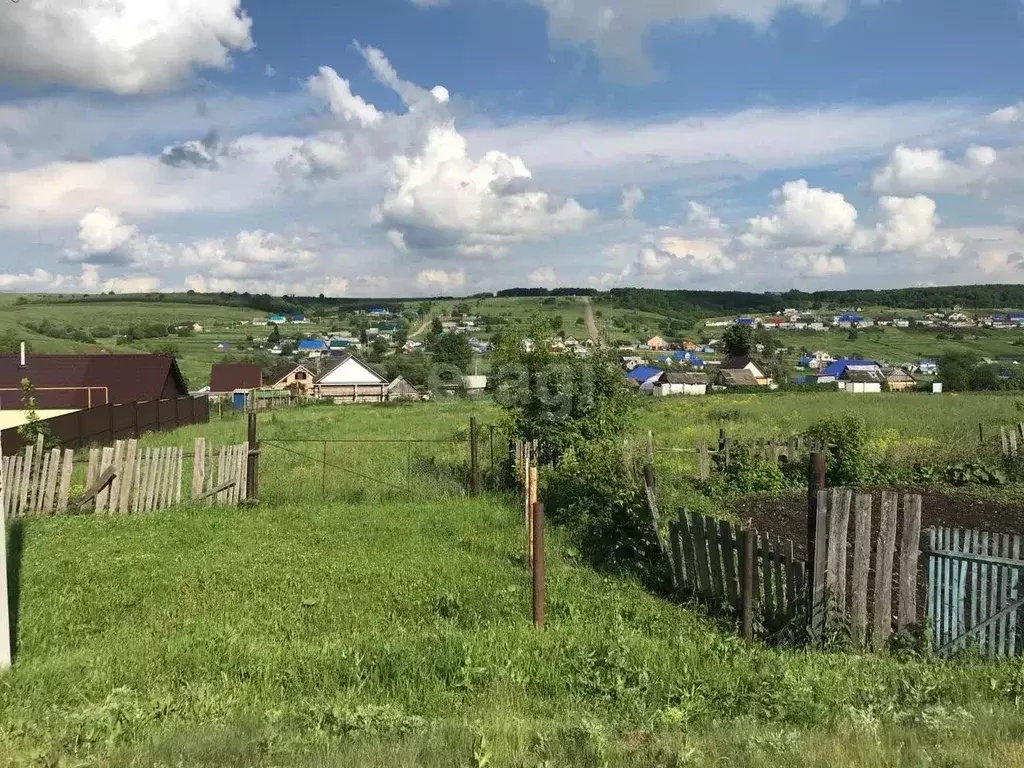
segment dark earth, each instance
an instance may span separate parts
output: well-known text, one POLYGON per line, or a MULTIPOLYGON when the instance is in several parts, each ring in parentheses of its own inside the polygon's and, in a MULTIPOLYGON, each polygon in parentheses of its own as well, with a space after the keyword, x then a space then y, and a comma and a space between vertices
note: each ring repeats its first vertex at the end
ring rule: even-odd
MULTIPOLYGON (((971 529, 1006 534, 1024 534, 1024 510, 1021 506, 977 498, 927 487, 907 487, 872 486, 855 489, 855 494, 870 492, 874 499, 873 516, 877 515, 882 490, 922 495, 922 533, 932 526, 971 529)), ((807 532, 807 495, 803 490, 776 494, 755 494, 742 497, 730 503, 730 508, 742 522, 751 518, 756 529, 794 540, 796 556, 801 558, 805 555, 807 532)))

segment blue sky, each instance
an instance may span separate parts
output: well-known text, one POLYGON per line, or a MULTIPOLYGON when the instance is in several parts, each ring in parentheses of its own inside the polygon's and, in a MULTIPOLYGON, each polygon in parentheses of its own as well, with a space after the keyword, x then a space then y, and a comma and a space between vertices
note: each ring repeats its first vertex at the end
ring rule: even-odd
POLYGON ((10 246, 0 256, 0 288, 11 290, 240 290, 358 295, 464 293, 520 285, 650 286, 757 290, 1018 281, 1024 248, 1024 112, 1019 73, 1024 71, 1024 3, 897 0, 379 0, 373 3, 251 0, 43 0, 0 5, 0 234, 10 246))

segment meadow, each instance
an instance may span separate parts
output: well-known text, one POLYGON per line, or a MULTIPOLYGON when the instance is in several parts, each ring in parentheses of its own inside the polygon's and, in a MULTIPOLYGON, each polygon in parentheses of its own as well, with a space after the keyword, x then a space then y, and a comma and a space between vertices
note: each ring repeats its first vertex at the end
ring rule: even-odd
MULTIPOLYGON (((520 508, 516 500, 497 491, 469 499, 459 490, 432 497, 415 482, 401 494, 351 496, 359 480, 320 497, 318 473, 274 459, 269 445, 261 458, 261 504, 251 509, 186 508, 144 515, 28 519, 12 525, 9 533, 15 616, 15 665, 0 688, 0 760, 10 765, 211 766, 353 765, 368 766, 850 766, 1002 766, 1022 760, 1024 663, 944 663, 910 653, 879 656, 781 650, 741 643, 732 628, 648 593, 633 581, 591 570, 559 530, 548 529, 548 624, 542 631, 531 627, 520 508)), ((645 400, 634 439, 687 445, 726 424, 731 434, 789 434, 821 415, 856 410, 874 434, 937 440, 1015 419, 1014 398, 987 395, 779 394, 645 400)), ((498 421, 500 412, 488 401, 454 401, 392 406, 314 406, 260 415, 261 439, 438 439, 438 463, 465 466, 465 432, 472 414, 485 426, 498 421)), ((147 436, 145 445, 189 445, 199 433, 216 443, 242 440, 246 421, 234 416, 203 426, 147 436)), ((387 477, 402 474, 406 444, 352 444, 353 465, 387 477)))

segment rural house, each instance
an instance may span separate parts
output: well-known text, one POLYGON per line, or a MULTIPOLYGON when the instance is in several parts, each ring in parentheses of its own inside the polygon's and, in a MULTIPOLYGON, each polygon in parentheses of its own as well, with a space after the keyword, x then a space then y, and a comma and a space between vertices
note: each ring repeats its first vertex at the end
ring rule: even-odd
POLYGON ((913 389, 916 383, 913 377, 907 371, 900 367, 886 368, 882 372, 889 390, 894 391, 901 391, 909 389, 913 389))
POLYGON ((310 358, 317 358, 327 353, 329 348, 327 342, 322 339, 315 339, 307 338, 299 341, 296 351, 310 358))
POLYGON ((764 374, 758 366, 748 357, 733 357, 722 364, 721 370, 745 370, 751 373, 754 378, 757 385, 766 386, 771 384, 771 378, 764 374))
POLYGON ((716 379, 716 384, 722 386, 730 388, 741 387, 749 387, 758 386, 758 381, 752 372, 744 368, 740 369, 723 369, 718 372, 716 379))
POLYGON ((188 389, 173 356, 142 354, 53 355, 49 354, 25 354, 24 349, 21 354, 0 354, 0 409, 13 413, 3 418, 3 427, 16 426, 26 421, 13 412, 24 414, 22 398, 22 381, 27 378, 34 388, 38 416, 46 418, 101 405, 176 398, 188 395, 188 389))
POLYGON ((341 360, 337 365, 315 382, 314 393, 316 397, 331 400, 337 404, 375 402, 384 402, 387 382, 375 372, 353 356, 349 355, 341 360))
POLYGON ((860 367, 847 367, 839 377, 839 390, 851 393, 881 393, 885 378, 879 368, 871 369, 860 367))
POLYGON ((881 377, 881 368, 874 362, 869 360, 849 359, 841 359, 834 361, 819 371, 817 378, 817 383, 821 384, 826 383, 833 383, 842 380, 842 376, 848 369, 853 370, 868 371, 881 377))
POLYGON ((262 370, 259 365, 243 363, 220 363, 212 365, 210 379, 210 396, 219 396, 232 394, 236 390, 248 390, 257 389, 262 386, 262 370))
POLYGON ((399 376, 386 386, 385 397, 387 401, 418 401, 427 398, 421 390, 410 383, 404 377, 399 376))
POLYGON ((702 395, 706 394, 709 381, 707 374, 692 372, 666 372, 654 383, 653 392, 654 396, 685 395, 702 395))
POLYGON ((303 365, 298 365, 273 384, 272 388, 276 390, 292 390, 296 395, 307 396, 312 396, 314 383, 316 377, 310 370, 303 365))
POLYGON ((656 335, 645 341, 646 347, 652 350, 660 351, 667 348, 667 343, 663 337, 656 335))

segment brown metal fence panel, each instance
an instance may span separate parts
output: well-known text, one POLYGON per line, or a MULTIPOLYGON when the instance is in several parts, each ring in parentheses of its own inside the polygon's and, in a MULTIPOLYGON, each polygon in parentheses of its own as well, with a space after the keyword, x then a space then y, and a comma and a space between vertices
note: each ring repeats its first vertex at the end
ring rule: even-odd
MULTIPOLYGON (((56 445, 66 448, 78 449, 92 445, 105 445, 120 439, 129 439, 142 436, 145 432, 167 430, 191 424, 209 422, 209 402, 207 397, 195 398, 189 396, 170 400, 127 403, 116 406, 107 404, 44 420, 56 445)), ((27 443, 18 432, 17 427, 0 431, 4 453, 11 455, 27 447, 27 443)))

